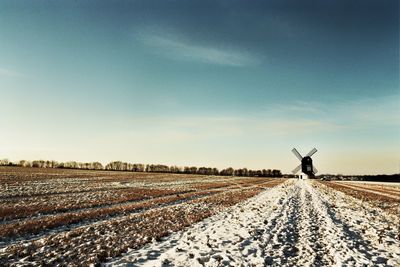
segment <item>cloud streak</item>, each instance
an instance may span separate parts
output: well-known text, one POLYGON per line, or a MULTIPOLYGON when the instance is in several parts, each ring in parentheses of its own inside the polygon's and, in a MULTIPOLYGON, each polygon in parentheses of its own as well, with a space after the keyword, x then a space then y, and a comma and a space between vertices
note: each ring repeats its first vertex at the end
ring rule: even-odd
MULTIPOLYGON (((131 135, 144 140, 150 139, 154 142, 168 143, 173 142, 179 143, 186 142, 223 140, 232 138, 236 140, 245 139, 279 137, 289 138, 293 136, 332 132, 341 130, 343 127, 337 124, 320 120, 305 119, 275 118, 268 116, 253 117, 235 116, 171 116, 160 116, 133 118, 129 120, 129 125, 140 125, 140 128, 130 129, 124 129, 122 135, 131 135)), ((117 124, 126 124, 126 119, 118 123, 113 127, 122 128, 117 124)))
POLYGON ((339 133, 343 136, 351 135, 352 132, 363 130, 368 131, 385 127, 400 129, 399 121, 400 115, 396 108, 396 99, 389 98, 369 99, 344 103, 339 105, 326 105, 300 102, 291 104, 270 106, 268 110, 255 114, 245 115, 216 115, 212 116, 184 115, 169 116, 163 115, 144 117, 126 118, 115 124, 114 128, 121 129, 120 125, 125 125, 127 120, 129 125, 140 125, 141 127, 134 130, 125 128, 123 134, 130 134, 145 139, 151 139, 157 142, 174 142, 178 143, 185 142, 221 140, 232 138, 236 140, 248 140, 271 137, 275 138, 294 139, 309 136, 330 136, 334 133, 339 133))
POLYGON ((236 50, 199 45, 183 39, 172 34, 150 33, 152 34, 145 33, 147 34, 138 34, 136 38, 147 46, 152 48, 152 52, 169 58, 175 60, 182 61, 195 62, 225 66, 240 67, 251 66, 260 64, 260 60, 247 52, 236 50))
POLYGON ((308 119, 324 121, 329 121, 347 128, 371 128, 385 126, 389 125, 399 127, 400 125, 400 95, 390 95, 390 96, 370 98, 365 98, 337 103, 304 102, 298 101, 285 104, 277 104, 269 107, 268 113, 273 113, 275 117, 284 117, 308 119))
POLYGON ((22 74, 15 71, 9 70, 10 69, 0 68, 0 76, 7 77, 18 77, 22 76, 22 74))

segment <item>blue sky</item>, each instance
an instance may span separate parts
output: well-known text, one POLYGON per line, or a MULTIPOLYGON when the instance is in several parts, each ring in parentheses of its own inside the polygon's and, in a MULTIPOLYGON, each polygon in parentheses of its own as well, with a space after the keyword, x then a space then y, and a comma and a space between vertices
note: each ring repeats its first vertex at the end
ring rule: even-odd
POLYGON ((305 154, 314 146, 320 150, 315 156, 315 164, 321 173, 396 173, 400 168, 399 14, 399 1, 350 1, 162 1, 0 1, 0 91, 1 95, 0 142, 0 156, 12 159, 45 159, 107 162, 113 160, 135 162, 224 167, 277 168, 289 173, 298 163, 290 151, 293 146, 305 154))

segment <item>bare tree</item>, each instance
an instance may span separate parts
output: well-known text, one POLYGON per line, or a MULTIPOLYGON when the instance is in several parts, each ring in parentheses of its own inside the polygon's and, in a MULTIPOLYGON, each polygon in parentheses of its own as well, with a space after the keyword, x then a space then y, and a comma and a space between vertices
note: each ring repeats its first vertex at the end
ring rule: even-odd
POLYGON ((180 167, 176 166, 170 166, 170 168, 169 168, 171 173, 182 173, 183 171, 184 170, 180 167))
POLYGON ((282 174, 280 170, 275 169, 271 171, 271 169, 253 170, 249 170, 246 168, 239 169, 227 168, 220 171, 216 168, 206 167, 202 167, 198 168, 194 166, 189 167, 169 166, 158 164, 150 164, 146 165, 138 163, 133 164, 131 163, 116 161, 111 162, 104 166, 99 162, 90 162, 86 163, 73 161, 61 162, 46 160, 35 160, 31 162, 26 160, 20 160, 19 163, 14 164, 10 163, 8 159, 2 159, 0 162, 0 166, 4 166, 15 165, 25 167, 54 168, 67 168, 76 169, 99 170, 112 170, 123 171, 146 172, 173 173, 182 173, 189 174, 210 175, 236 176, 253 177, 282 177, 282 174))
POLYGON ((30 161, 24 160, 20 160, 19 162, 19 166, 24 167, 32 167, 32 163, 30 161))
POLYGON ((234 169, 230 167, 229 168, 221 170, 220 175, 227 176, 233 176, 234 174, 234 169))
POLYGON ((1 159, 0 162, 0 166, 6 166, 10 164, 8 163, 10 163, 8 159, 1 159))
POLYGON ((133 168, 132 171, 137 172, 144 172, 145 170, 145 165, 143 164, 133 164, 133 168))
POLYGON ((275 177, 282 177, 282 174, 280 170, 274 169, 272 171, 272 176, 275 177))

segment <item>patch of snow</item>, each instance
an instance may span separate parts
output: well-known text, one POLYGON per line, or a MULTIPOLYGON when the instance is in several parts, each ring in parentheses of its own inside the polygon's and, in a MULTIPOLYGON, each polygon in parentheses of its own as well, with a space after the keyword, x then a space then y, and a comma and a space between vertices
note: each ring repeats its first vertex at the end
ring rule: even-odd
POLYGON ((342 193, 327 188, 309 180, 293 180, 268 190, 247 201, 238 204, 218 214, 167 237, 160 242, 155 241, 138 250, 132 250, 121 257, 104 265, 109 266, 263 266, 267 265, 284 266, 348 265, 355 266, 377 265, 382 266, 398 266, 400 262, 400 243, 396 227, 399 223, 399 219, 372 207, 342 193))

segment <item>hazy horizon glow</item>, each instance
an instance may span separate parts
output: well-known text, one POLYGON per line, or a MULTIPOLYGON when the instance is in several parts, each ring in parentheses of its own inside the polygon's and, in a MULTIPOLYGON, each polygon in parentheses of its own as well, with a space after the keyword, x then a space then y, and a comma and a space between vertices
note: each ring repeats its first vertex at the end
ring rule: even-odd
POLYGON ((0 6, 0 112, 0 157, 15 160, 51 159, 61 161, 99 161, 103 163, 116 160, 153 164, 205 166, 223 168, 277 168, 288 174, 299 163, 290 151, 294 146, 304 155, 315 146, 319 150, 313 157, 319 173, 371 174, 400 172, 399 1, 336 1, 332 2, 290 1, 222 1, 86 1, 82 2, 56 1, 1 1, 0 6))

